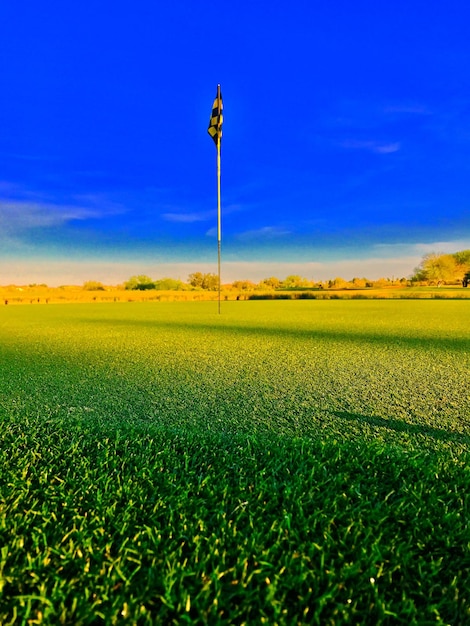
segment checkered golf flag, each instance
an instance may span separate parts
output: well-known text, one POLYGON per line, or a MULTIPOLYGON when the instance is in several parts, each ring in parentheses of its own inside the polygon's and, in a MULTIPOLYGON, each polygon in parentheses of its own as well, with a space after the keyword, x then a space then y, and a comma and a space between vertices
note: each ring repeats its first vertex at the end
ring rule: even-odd
POLYGON ((216 146, 219 146, 221 141, 222 134, 223 112, 222 114, 223 109, 222 98, 220 90, 220 86, 218 86, 217 95, 214 101, 208 129, 208 133, 213 139, 216 146))

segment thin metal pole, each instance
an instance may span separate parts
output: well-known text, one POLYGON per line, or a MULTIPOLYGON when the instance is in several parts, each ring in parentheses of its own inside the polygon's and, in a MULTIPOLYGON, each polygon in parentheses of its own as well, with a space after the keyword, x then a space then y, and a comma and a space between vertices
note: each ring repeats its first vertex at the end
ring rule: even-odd
MULTIPOLYGON (((217 229, 218 251, 218 313, 221 314, 221 158, 220 154, 221 138, 219 135, 217 145, 217 200, 218 204, 217 215, 217 229)), ((220 121, 221 109, 220 111, 221 104, 220 83, 217 88, 218 111, 219 119, 220 121)))

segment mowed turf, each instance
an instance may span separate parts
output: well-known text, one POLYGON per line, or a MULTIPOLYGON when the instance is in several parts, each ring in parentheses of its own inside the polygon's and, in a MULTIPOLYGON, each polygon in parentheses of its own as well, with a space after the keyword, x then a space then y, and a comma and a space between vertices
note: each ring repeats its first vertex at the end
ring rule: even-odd
POLYGON ((1 307, 0 316, 0 624, 442 624, 470 624, 470 308, 466 301, 332 301, 226 302, 218 316, 216 303, 126 303, 1 307))

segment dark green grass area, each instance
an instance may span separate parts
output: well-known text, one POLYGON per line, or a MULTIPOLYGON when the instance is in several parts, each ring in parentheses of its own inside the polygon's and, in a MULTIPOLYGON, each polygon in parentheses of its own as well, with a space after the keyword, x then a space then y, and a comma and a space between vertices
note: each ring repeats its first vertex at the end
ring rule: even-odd
POLYGON ((470 623, 470 372, 470 333, 467 302, 349 301, 227 303, 218 317, 213 303, 63 305, 0 310, 0 624, 439 624, 464 625, 470 623))

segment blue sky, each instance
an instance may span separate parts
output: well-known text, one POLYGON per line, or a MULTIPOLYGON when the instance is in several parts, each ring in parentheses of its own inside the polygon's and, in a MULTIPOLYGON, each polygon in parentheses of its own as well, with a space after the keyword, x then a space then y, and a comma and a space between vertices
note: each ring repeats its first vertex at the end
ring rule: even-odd
POLYGON ((42 282, 55 285, 95 279, 114 285, 137 273, 186 279, 190 271, 217 271, 216 210, 216 149, 206 130, 217 84, 221 82, 224 105, 222 152, 222 281, 300 274, 311 279, 409 276, 424 254, 470 249, 470 8, 463 2, 340 0, 336 2, 243 0, 226 3, 189 0, 83 1, 71 4, 56 0, 2 0, 0 14, 0 284, 42 282))

